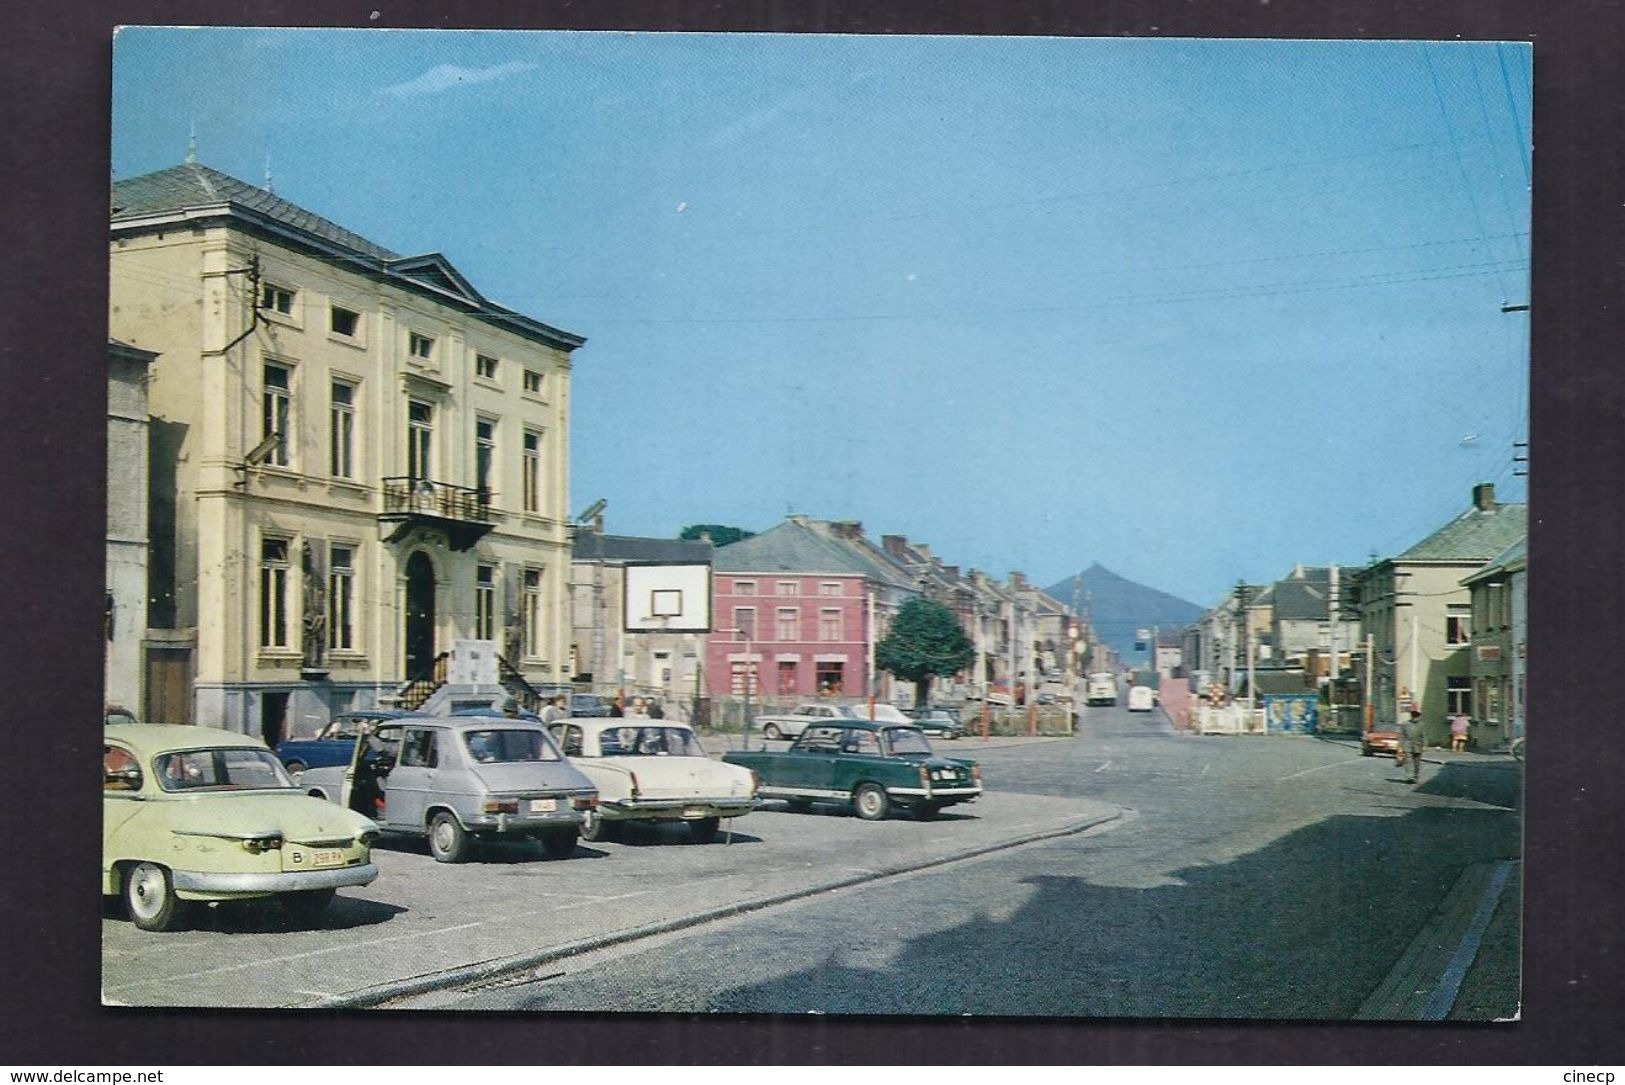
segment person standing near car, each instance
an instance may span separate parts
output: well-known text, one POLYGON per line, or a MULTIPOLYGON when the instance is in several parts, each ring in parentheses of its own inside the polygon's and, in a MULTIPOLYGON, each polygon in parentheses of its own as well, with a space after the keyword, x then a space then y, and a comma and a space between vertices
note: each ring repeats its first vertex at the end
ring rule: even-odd
POLYGON ((551 723, 559 719, 566 718, 569 714, 565 696, 561 693, 551 698, 541 714, 541 719, 544 724, 551 723))
POLYGON ((1420 710, 1412 710, 1401 723, 1399 729, 1399 744, 1404 756, 1405 769, 1407 783, 1419 784, 1420 767, 1424 745, 1422 718, 1420 710))

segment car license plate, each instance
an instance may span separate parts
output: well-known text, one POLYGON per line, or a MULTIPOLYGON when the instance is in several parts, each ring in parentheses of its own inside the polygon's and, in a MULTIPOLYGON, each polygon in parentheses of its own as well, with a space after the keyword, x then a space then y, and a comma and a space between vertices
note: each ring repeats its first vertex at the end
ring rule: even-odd
POLYGON ((556 811, 557 807, 557 801, 555 798, 529 799, 528 809, 530 813, 550 813, 556 811))
POLYGON ((682 817, 696 819, 706 817, 706 812, 704 808, 696 807, 688 807, 683 810, 682 817))
POLYGON ((344 865, 346 857, 343 849, 332 848, 334 849, 314 849, 312 853, 312 867, 331 867, 344 865))

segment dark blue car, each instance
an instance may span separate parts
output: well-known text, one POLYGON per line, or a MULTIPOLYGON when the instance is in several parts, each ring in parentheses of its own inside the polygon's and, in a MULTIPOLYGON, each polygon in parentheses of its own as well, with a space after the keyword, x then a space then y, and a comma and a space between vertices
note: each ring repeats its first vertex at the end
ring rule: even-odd
POLYGON ((277 745, 275 752, 289 772, 301 772, 308 768, 349 765, 362 724, 402 718, 403 713, 389 710, 355 710, 333 717, 315 737, 285 740, 277 745))

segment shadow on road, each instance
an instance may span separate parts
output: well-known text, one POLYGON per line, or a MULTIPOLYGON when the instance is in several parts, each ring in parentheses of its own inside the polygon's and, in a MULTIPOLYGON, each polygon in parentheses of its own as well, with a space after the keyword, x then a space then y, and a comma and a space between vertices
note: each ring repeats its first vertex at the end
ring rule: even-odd
MULTIPOLYGON (((844 921, 839 901, 808 921, 805 946, 814 962, 763 982, 716 990, 703 1009, 727 1013, 971 1014, 1118 1017, 1351 1019, 1405 951, 1466 866, 1520 854, 1519 820, 1511 813, 1487 808, 1427 807, 1400 816, 1338 815, 1293 832, 1228 863, 1177 868, 1162 884, 1146 888, 1096 884, 1089 873, 1092 843, 1034 854, 1054 870, 1030 874, 1009 886, 1014 909, 990 914, 976 903, 959 923, 915 937, 893 940, 884 923, 844 921)), ((697 939, 676 949, 678 974, 729 953, 752 960, 756 935, 736 933, 697 939)), ((1489 1017, 1516 1010, 1518 994, 1515 970, 1474 995, 1489 1017)), ((543 988, 529 1006, 544 1009, 583 1009, 543 988)), ((1454 792, 1457 773, 1440 772, 1431 785, 1454 792)), ((627 1009, 647 1008, 639 1001, 643 988, 629 987, 627 1009)), ((649 977, 628 972, 626 983, 648 985, 649 977)))

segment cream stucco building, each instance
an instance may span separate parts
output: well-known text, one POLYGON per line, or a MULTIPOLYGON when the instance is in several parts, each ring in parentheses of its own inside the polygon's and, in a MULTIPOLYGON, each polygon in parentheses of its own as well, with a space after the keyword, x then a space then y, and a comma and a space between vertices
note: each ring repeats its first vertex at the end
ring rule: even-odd
POLYGON ((149 643, 181 657, 194 721, 275 738, 311 731, 337 709, 379 703, 413 704, 428 694, 454 641, 490 641, 513 671, 535 684, 567 681, 570 544, 566 513, 571 353, 585 340, 489 301, 438 253, 404 258, 260 188, 191 162, 115 184, 111 220, 111 337, 157 355, 149 385, 152 490, 149 643))

